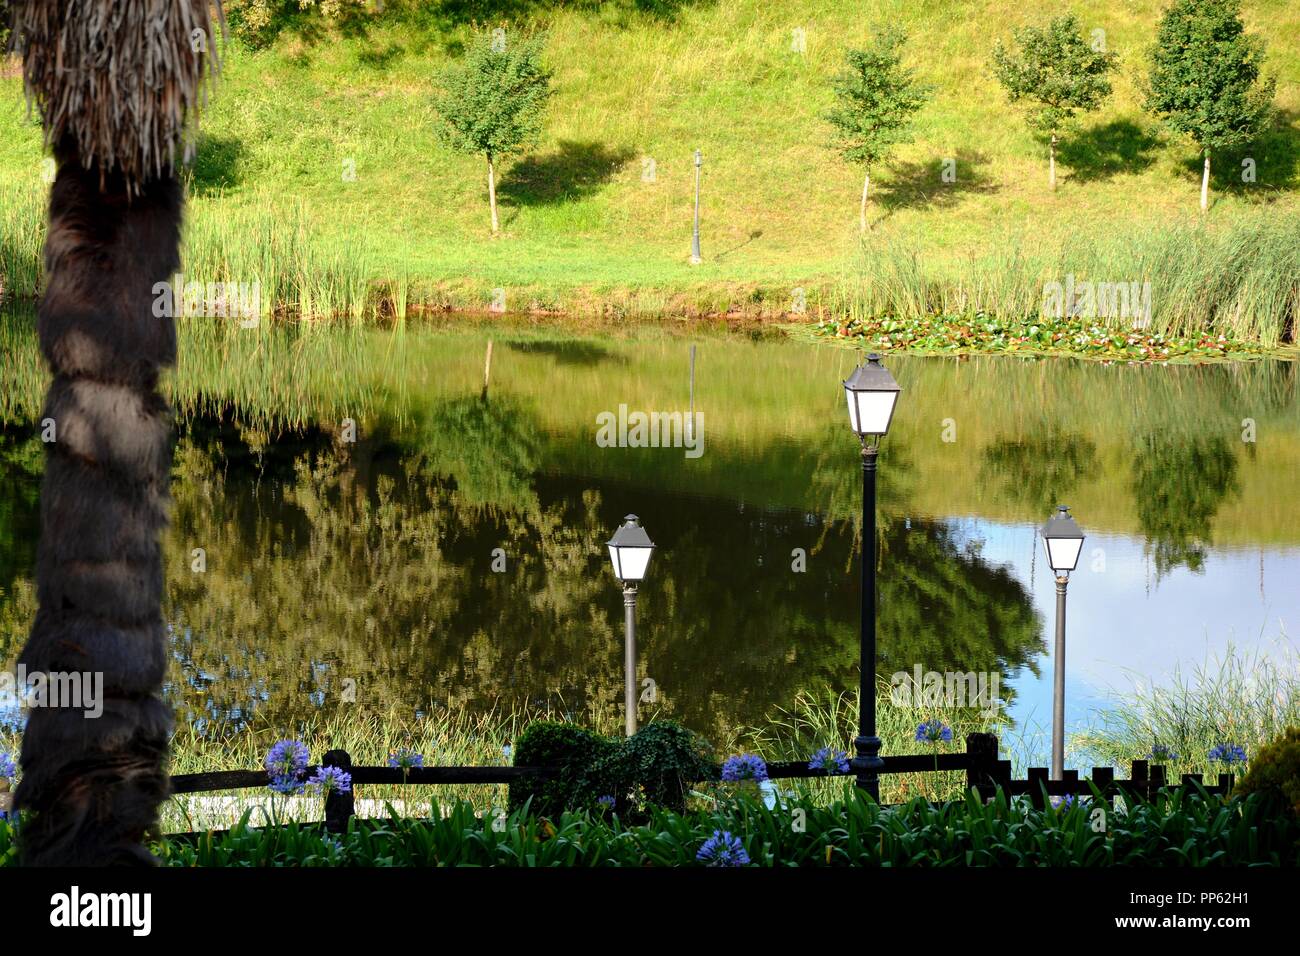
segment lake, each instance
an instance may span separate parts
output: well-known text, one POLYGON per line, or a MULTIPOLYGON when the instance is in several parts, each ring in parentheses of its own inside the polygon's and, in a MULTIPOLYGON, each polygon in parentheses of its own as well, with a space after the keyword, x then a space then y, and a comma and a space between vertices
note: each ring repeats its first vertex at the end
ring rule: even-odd
MULTIPOLYGON (((653 682, 656 710, 715 738, 762 719, 803 690, 857 686, 860 490, 858 442, 849 430, 841 383, 861 353, 782 338, 647 328, 588 335, 516 322, 375 330, 269 329, 185 337, 173 387, 180 418, 173 470, 174 517, 164 543, 173 665, 166 692, 183 717, 204 727, 264 719, 287 730, 314 710, 557 705, 576 716, 622 706, 622 603, 604 545, 624 514, 637 513, 658 547, 638 600, 639 676, 653 682), (639 414, 670 413, 659 447, 637 447, 639 414), (490 387, 483 389, 487 341, 493 341, 490 387)), ((1050 723, 1054 587, 1036 532, 1057 503, 1068 503, 1088 536, 1069 590, 1067 721, 1076 727, 1133 680, 1162 682, 1235 647, 1280 656, 1300 620, 1300 398, 1296 362, 1145 366, 1017 357, 885 357, 904 391, 880 456, 879 671, 996 672, 1023 744, 1046 759, 1050 723)), ((31 618, 42 453, 37 423, 41 388, 29 313, 4 316, 0 457, 0 659, 12 667, 31 618)))

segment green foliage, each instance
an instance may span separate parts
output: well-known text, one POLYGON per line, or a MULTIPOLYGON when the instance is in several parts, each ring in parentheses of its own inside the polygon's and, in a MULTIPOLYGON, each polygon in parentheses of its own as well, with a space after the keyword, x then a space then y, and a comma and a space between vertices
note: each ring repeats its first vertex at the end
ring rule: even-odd
POLYGON ((1073 737, 1068 746, 1084 761, 1121 766, 1136 758, 1146 758, 1156 742, 1178 755, 1167 761, 1171 780, 1184 773, 1208 773, 1210 779, 1225 769, 1207 757, 1214 746, 1227 742, 1245 746, 1253 764, 1265 742, 1281 737, 1288 727, 1300 726, 1300 657, 1294 647, 1284 644, 1280 655, 1263 649, 1241 650, 1231 647, 1189 670, 1177 666, 1167 679, 1144 678, 1133 682, 1137 686, 1114 690, 1099 712, 1096 725, 1073 737))
POLYGON ((1015 46, 1009 49, 1000 41, 994 46, 992 57, 994 72, 1012 103, 1027 101, 1031 104, 1028 115, 1030 126, 1041 135, 1053 136, 1079 112, 1095 110, 1112 91, 1108 76, 1115 64, 1116 56, 1108 51, 1094 49, 1082 35, 1076 16, 1069 14, 1052 20, 1046 28, 1028 27, 1014 32, 1015 46))
POLYGON ((559 768, 558 776, 547 780, 529 779, 510 783, 508 805, 512 811, 521 808, 531 799, 531 812, 544 817, 558 817, 567 810, 582 808, 591 809, 604 793, 599 786, 600 778, 592 774, 620 746, 616 741, 574 725, 549 721, 539 721, 529 725, 521 735, 514 749, 515 766, 547 766, 559 768))
POLYGON ((846 67, 831 80, 837 104, 825 117, 835 130, 835 145, 846 160, 868 168, 885 156, 892 145, 911 141, 910 128, 912 117, 930 97, 931 89, 916 82, 913 71, 901 65, 901 48, 907 37, 901 30, 891 29, 883 32, 866 49, 850 49, 845 53, 846 67))
POLYGON ((1192 572, 1202 573, 1212 538, 1214 520, 1223 503, 1232 495, 1239 493, 1238 463, 1229 442, 1220 435, 1171 436, 1155 431, 1140 438, 1139 455, 1134 457, 1132 483, 1139 524, 1146 538, 1146 548, 1153 556, 1157 578, 1184 564, 1192 572))
POLYGON ((635 792, 639 803, 682 812, 685 808, 685 799, 691 785, 709 779, 715 767, 706 743, 699 736, 671 721, 656 721, 642 728, 603 761, 603 776, 611 788, 608 792, 619 795, 635 792))
POLYGON ((535 141, 540 134, 545 106, 552 93, 550 85, 551 74, 540 63, 546 40, 544 33, 525 35, 480 33, 473 40, 462 62, 448 68, 442 76, 442 91, 434 103, 442 122, 437 128, 438 136, 445 144, 458 151, 486 156, 489 161, 516 152, 535 141))
POLYGON ((282 31, 296 23, 309 23, 312 15, 318 14, 321 19, 333 24, 349 24, 367 15, 367 0, 225 0, 223 6, 231 33, 244 44, 253 49, 262 49, 271 44, 282 31))
MULTIPOLYGON (((299 824, 256 831, 244 823, 221 835, 203 834, 192 841, 168 841, 153 848, 168 866, 354 866, 697 867, 696 852, 715 830, 726 830, 740 837, 754 866, 910 866, 914 867, 1127 866, 1222 867, 1248 865, 1295 866, 1300 826, 1294 817, 1271 812, 1272 801, 1253 796, 1225 801, 1199 791, 1177 792, 1108 812, 1105 833, 1092 830, 1092 802, 1085 798, 1064 809, 1038 809, 1000 794, 987 804, 975 797, 937 805, 920 799, 885 809, 847 787, 843 799, 825 807, 804 800, 781 802, 769 809, 759 801, 727 801, 711 811, 682 814, 656 809, 639 825, 582 812, 549 818, 517 808, 499 824, 464 801, 443 807, 435 799, 429 819, 352 820, 346 833, 336 837, 299 824), (790 825, 795 810, 803 811, 803 827, 790 825)), ((5 856, 6 831, 0 823, 0 866, 14 862, 5 856)))
MULTIPOLYGON (((982 353, 1067 354, 1092 358, 1136 362, 1159 362, 1257 356, 1265 351, 1259 346, 1231 335, 1215 337, 1204 333, 1188 337, 1138 330, 1115 329, 1098 320, 1062 319, 1032 319, 1010 320, 966 315, 896 316, 887 314, 878 318, 858 319, 828 318, 811 327, 815 335, 850 340, 864 349, 905 349, 910 352, 959 354, 982 353)), ((1059 495, 1047 495, 1048 504, 1059 495)))
POLYGON ((595 810, 601 797, 614 797, 614 811, 625 817, 640 808, 655 806, 680 811, 685 809, 685 795, 692 783, 708 779, 714 769, 706 743, 696 735, 671 721, 658 721, 641 728, 633 737, 622 742, 592 733, 576 726, 554 722, 532 723, 521 736, 515 754, 516 765, 553 766, 560 768, 559 776, 545 781, 523 781, 510 784, 509 807, 517 810, 531 797, 533 813, 557 818, 565 811, 595 810))
POLYGON ((1273 796, 1282 799, 1295 815, 1300 815, 1300 726, 1290 726, 1278 737, 1254 753, 1247 772, 1236 790, 1243 795, 1257 794, 1273 796))
POLYGON ((1260 79, 1265 46, 1260 38, 1245 34, 1238 0, 1177 0, 1163 15, 1152 52, 1146 108, 1160 117, 1171 130, 1191 137, 1205 152, 1253 140, 1271 122, 1276 78, 1260 79))

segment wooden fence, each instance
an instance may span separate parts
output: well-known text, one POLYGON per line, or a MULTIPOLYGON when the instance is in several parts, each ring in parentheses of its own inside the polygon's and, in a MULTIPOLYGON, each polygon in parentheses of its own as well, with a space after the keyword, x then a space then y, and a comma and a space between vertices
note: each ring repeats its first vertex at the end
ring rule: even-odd
MULTIPOLYGON (((1216 784, 1205 784, 1200 774, 1184 774, 1178 784, 1170 784, 1164 766, 1141 760, 1132 761, 1129 779, 1117 779, 1112 767, 1093 767, 1089 778, 1080 778, 1077 770, 1065 770, 1060 781, 1050 781, 1048 768, 1029 768, 1025 779, 1013 779, 1011 761, 998 759, 998 741, 994 734, 973 733, 967 737, 965 753, 885 756, 879 775, 934 772, 965 772, 967 789, 976 789, 983 798, 991 798, 999 788, 1010 796, 1024 796, 1041 809, 1049 797, 1092 797, 1094 785, 1104 799, 1149 800, 1161 789, 1200 786, 1210 793, 1227 796, 1233 788, 1233 774, 1219 774, 1216 784)), ((353 785, 507 784, 526 778, 544 778, 558 773, 558 768, 534 766, 479 767, 473 766, 402 768, 352 765, 351 757, 345 750, 332 750, 323 755, 320 766, 336 767, 350 773, 353 785)), ((171 778, 173 795, 267 787, 270 781, 266 771, 221 771, 205 773, 176 775, 171 778)), ((340 833, 354 814, 354 793, 333 793, 325 798, 325 828, 340 833)), ((805 779, 853 775, 809 769, 807 761, 767 763, 769 779, 805 779)), ((720 768, 715 768, 711 780, 720 779, 720 768)), ((318 768, 314 765, 306 769, 309 774, 318 768)))

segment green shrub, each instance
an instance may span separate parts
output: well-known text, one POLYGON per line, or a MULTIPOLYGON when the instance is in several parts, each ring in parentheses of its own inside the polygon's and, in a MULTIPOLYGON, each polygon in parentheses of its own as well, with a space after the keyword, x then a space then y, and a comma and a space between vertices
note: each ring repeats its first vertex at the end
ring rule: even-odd
POLYGON ((613 797, 613 810, 625 819, 651 806, 683 812, 686 794, 692 783, 708 779, 715 770, 705 740, 670 720, 651 723, 625 742, 606 738, 576 726, 554 722, 534 722, 520 735, 515 754, 515 765, 552 766, 560 768, 558 776, 547 780, 519 781, 510 785, 509 808, 518 810, 531 796, 533 813, 556 818, 565 811, 596 810, 602 797, 613 797))
POLYGON ((620 773, 618 794, 640 791, 639 796, 645 804, 679 812, 684 812, 686 794, 693 783, 709 779, 716 769, 705 740, 672 721, 657 721, 646 726, 622 745, 617 752, 620 773))
POLYGON ((598 781, 592 779, 592 770, 620 746, 617 742, 577 726, 558 722, 542 721, 530 724, 519 737, 515 748, 514 757, 516 766, 548 766, 560 768, 558 775, 549 779, 531 779, 514 782, 509 785, 508 807, 513 811, 521 807, 528 799, 532 799, 531 812, 541 817, 558 817, 567 809, 591 809, 601 795, 598 781))
POLYGON ((1295 815, 1300 816, 1300 727, 1287 727, 1281 735, 1259 749, 1252 759, 1247 772, 1237 788, 1239 793, 1269 795, 1283 800, 1295 815))

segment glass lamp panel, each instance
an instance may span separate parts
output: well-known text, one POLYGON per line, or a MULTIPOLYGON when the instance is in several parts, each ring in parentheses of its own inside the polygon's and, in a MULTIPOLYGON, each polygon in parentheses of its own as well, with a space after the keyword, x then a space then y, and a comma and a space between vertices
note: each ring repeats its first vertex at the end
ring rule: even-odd
POLYGON ((610 548, 622 552, 615 564, 622 572, 618 575, 621 580, 628 581, 639 581, 644 578, 653 549, 649 547, 622 546, 617 548, 610 548))
POLYGON ((858 434, 871 435, 886 435, 891 420, 892 414, 899 392, 895 390, 884 391, 860 391, 855 394, 857 409, 855 428, 858 434))
POLYGON ((1079 537, 1065 537, 1053 538, 1049 537, 1045 539, 1049 563, 1054 571, 1071 571, 1075 569, 1081 550, 1083 538, 1079 537))
POLYGON ((858 405, 855 396, 857 394, 846 386, 846 402, 848 409, 850 420, 851 429, 856 434, 861 434, 858 422, 858 405))

